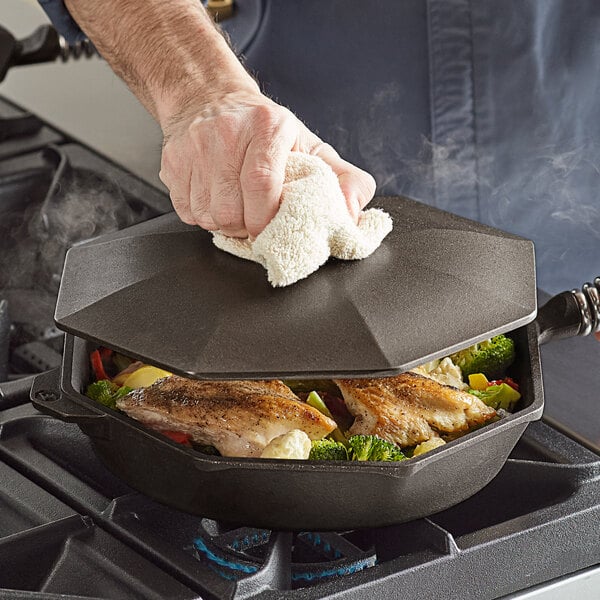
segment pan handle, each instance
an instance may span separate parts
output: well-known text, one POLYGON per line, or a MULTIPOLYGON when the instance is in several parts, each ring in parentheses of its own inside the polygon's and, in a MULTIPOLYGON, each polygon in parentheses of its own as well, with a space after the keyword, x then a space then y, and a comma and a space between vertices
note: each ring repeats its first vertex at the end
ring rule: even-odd
POLYGON ((61 394, 60 387, 60 368, 56 368, 36 376, 31 387, 30 398, 33 405, 42 412, 66 422, 75 422, 81 425, 89 425, 96 426, 101 424, 106 415, 102 412, 96 412, 91 409, 76 404, 61 394))
POLYGON ((565 291, 553 297, 539 309, 537 319, 539 344, 544 344, 552 340, 576 336, 585 336, 591 333, 600 331, 600 277, 596 277, 593 283, 585 283, 580 290, 565 291))

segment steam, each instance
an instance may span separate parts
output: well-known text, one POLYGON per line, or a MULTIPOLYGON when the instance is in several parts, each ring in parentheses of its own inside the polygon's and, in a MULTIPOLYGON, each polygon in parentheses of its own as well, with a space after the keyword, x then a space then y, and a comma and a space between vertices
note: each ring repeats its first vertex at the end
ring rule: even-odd
POLYGON ((435 143, 428 139, 398 139, 399 133, 407 129, 408 117, 402 114, 405 93, 398 84, 393 83, 374 94, 371 104, 350 132, 339 125, 330 129, 329 139, 347 159, 357 162, 376 177, 379 194, 403 194, 448 211, 533 240, 536 247, 538 285, 551 293, 579 286, 600 271, 600 145, 590 140, 580 143, 544 145, 536 140, 549 138, 542 132, 517 132, 494 141, 493 147, 476 146, 470 130, 454 131, 452 135, 435 143))
POLYGON ((128 216, 129 210, 121 193, 117 188, 109 193, 105 190, 82 188, 77 184, 63 196, 56 196, 40 206, 39 210, 30 221, 28 231, 31 238, 37 242, 39 258, 40 271, 46 275, 46 285, 57 292, 66 252, 73 244, 116 230, 132 223, 128 216))
POLYGON ((77 243, 130 225, 151 216, 142 206, 134 211, 117 185, 93 175, 77 172, 45 203, 44 196, 47 188, 40 185, 35 196, 30 190, 12 189, 11 204, 14 208, 1 216, 0 223, 0 299, 5 297, 9 300, 11 315, 15 321, 26 321, 31 318, 51 325, 55 299, 58 290, 65 255, 69 247, 77 243), (23 208, 22 202, 28 200, 29 204, 23 208), (18 199, 22 203, 14 202, 14 198, 18 199))
POLYGON ((588 144, 572 150, 550 152, 551 148, 542 148, 529 160, 522 165, 521 172, 506 183, 490 190, 490 195, 496 208, 489 214, 495 223, 506 222, 511 211, 518 211, 520 215, 526 213, 518 204, 529 206, 536 219, 540 218, 545 222, 566 222, 580 228, 593 238, 600 239, 600 203, 597 197, 581 197, 580 188, 582 181, 587 183, 587 189, 598 189, 600 182, 600 148, 593 144, 588 144))

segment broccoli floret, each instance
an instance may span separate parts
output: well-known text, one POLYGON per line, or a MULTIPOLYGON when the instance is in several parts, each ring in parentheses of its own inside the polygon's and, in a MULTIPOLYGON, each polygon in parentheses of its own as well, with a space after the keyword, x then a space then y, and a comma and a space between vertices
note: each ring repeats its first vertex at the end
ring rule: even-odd
POLYGON ((406 458, 398 446, 374 435, 356 435, 349 438, 350 451, 351 459, 359 461, 400 461, 406 458))
POLYGON ((512 339, 503 335, 499 335, 479 343, 451 355, 450 358, 460 368, 464 378, 473 373, 483 373, 490 379, 499 378, 512 363, 515 357, 514 343, 512 339))
POLYGON ((132 388, 125 386, 120 387, 108 380, 100 380, 91 384, 87 387, 86 394, 88 397, 112 409, 116 409, 116 400, 124 396, 133 390, 132 388))
POLYGON ((366 461, 400 461, 406 458, 398 446, 374 435, 356 435, 348 438, 349 449, 343 444, 331 439, 313 440, 309 459, 314 460, 343 460, 366 461))
POLYGON ((311 448, 309 456, 309 460, 348 460, 348 452, 346 448, 342 443, 329 439, 321 439, 319 440, 313 440, 311 444, 311 448))

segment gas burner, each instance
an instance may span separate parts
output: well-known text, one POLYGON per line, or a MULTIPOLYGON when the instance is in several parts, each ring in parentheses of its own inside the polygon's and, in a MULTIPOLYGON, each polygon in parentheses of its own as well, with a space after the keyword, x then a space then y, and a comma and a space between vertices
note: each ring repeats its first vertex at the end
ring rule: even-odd
POLYGON ((237 581, 269 567, 277 552, 277 563, 288 562, 292 589, 305 587, 354 573, 378 564, 375 547, 361 548, 347 538, 353 532, 315 532, 285 533, 245 527, 231 529, 223 528, 214 520, 202 519, 199 534, 194 541, 194 550, 198 559, 209 566, 224 579, 237 581))

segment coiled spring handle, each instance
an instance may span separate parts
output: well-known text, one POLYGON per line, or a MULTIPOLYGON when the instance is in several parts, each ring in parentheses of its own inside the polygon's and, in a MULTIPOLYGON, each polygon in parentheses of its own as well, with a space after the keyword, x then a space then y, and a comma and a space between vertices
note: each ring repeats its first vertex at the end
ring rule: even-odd
POLYGON ((600 332, 600 275, 594 279, 593 283, 586 282, 580 290, 576 289, 570 290, 575 298, 579 308, 581 319, 581 327, 578 334, 582 336, 586 336, 592 333, 600 332))
POLYGON ((0 82, 4 80, 9 69, 16 66, 53 62, 59 57, 64 63, 71 58, 78 59, 82 57, 90 58, 98 54, 95 47, 88 39, 69 45, 63 37, 50 25, 42 25, 26 38, 17 39, 7 30, 0 26, 0 82))
POLYGON ((60 49, 60 57, 63 62, 67 62, 70 58, 77 60, 82 57, 86 58, 90 58, 98 54, 96 48, 88 39, 69 45, 63 36, 59 36, 58 40, 60 49))

